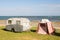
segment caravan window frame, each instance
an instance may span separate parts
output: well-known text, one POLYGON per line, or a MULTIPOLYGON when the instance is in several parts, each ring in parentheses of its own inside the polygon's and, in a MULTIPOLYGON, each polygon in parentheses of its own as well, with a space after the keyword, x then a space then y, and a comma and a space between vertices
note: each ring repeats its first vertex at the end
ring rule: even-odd
POLYGON ((21 22, 20 20, 16 20, 16 24, 19 24, 20 26, 21 22))
POLYGON ((12 24, 12 20, 8 20, 8 24, 12 24))

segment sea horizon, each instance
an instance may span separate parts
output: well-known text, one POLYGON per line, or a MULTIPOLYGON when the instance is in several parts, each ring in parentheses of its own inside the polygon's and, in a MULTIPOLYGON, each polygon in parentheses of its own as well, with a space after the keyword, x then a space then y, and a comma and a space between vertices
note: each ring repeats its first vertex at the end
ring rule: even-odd
POLYGON ((51 21, 60 21, 60 16, 0 16, 0 20, 6 20, 10 18, 27 18, 32 21, 33 20, 37 20, 48 19, 51 21))

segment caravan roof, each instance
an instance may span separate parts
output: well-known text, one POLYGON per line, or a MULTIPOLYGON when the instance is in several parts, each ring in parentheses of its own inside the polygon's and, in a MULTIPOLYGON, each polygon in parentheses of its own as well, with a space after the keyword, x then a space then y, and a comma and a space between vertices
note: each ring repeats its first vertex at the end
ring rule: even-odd
POLYGON ((30 20, 26 18, 10 18, 7 20, 19 20, 23 22, 30 22, 30 20))

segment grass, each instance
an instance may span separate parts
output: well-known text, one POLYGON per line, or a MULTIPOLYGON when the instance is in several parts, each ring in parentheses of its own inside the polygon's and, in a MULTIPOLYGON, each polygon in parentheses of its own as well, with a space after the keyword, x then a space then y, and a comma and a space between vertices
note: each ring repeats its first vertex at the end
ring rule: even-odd
POLYGON ((55 35, 46 35, 38 34, 35 32, 34 32, 36 28, 34 27, 30 30, 32 31, 26 32, 16 33, 8 31, 2 30, 6 27, 1 26, 3 27, 0 27, 0 40, 60 40, 60 30, 58 30, 57 28, 56 33, 55 35))

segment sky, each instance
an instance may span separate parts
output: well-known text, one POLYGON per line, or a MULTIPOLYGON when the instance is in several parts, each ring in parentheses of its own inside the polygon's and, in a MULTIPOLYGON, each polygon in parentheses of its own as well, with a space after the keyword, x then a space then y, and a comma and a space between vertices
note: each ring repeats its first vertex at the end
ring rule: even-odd
POLYGON ((0 0, 0 16, 60 16, 60 0, 0 0))

